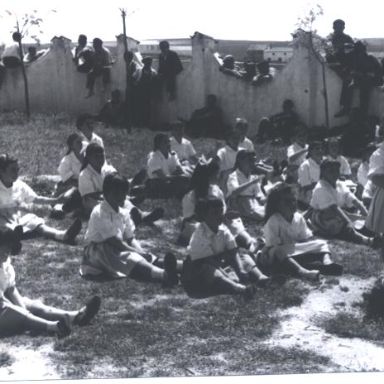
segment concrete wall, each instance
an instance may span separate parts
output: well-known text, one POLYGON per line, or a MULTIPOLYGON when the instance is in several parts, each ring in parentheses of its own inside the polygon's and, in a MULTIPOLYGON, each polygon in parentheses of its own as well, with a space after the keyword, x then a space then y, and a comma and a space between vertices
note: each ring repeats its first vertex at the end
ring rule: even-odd
MULTIPOLYGON (((216 94, 223 109, 226 121, 231 124, 237 116, 245 116, 250 123, 251 131, 256 132, 259 120, 264 116, 269 116, 280 111, 283 101, 288 98, 293 100, 300 117, 310 126, 326 126, 326 119, 324 90, 327 89, 330 126, 338 125, 344 123, 345 119, 336 119, 332 116, 339 110, 339 98, 341 87, 341 79, 327 65, 323 66, 311 49, 307 35, 303 34, 294 41, 292 59, 282 70, 278 71, 273 81, 259 86, 254 86, 242 80, 220 73, 220 63, 214 38, 196 32, 192 38, 192 57, 189 65, 185 65, 177 80, 178 96, 176 101, 169 102, 164 94, 158 108, 158 122, 168 122, 180 117, 187 119, 194 110, 203 107, 206 95, 211 93, 216 94)), ((76 114, 84 111, 97 112, 110 95, 102 92, 101 80, 97 80, 95 89, 96 95, 86 100, 85 80, 86 76, 77 72, 72 60, 68 39, 54 37, 49 53, 27 66, 27 74, 29 80, 32 112, 66 112, 70 114, 76 114)), ((24 110, 23 82, 20 70, 9 70, 0 91, 0 110, 24 110)), ((125 66, 123 58, 124 48, 122 36, 117 38, 117 58, 112 68, 112 80, 111 89, 125 90, 125 66)), ((371 112, 380 115, 384 101, 384 94, 376 88, 372 97, 371 112)), ((140 65, 140 54, 137 47, 137 41, 128 38, 129 49, 135 52, 135 60, 140 65)))

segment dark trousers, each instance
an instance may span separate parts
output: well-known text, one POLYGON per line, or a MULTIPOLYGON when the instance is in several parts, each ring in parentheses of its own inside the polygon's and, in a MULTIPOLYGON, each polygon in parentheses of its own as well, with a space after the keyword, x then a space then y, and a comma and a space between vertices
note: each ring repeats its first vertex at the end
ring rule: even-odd
POLYGON ((98 67, 93 67, 89 73, 88 71, 87 77, 86 88, 93 92, 94 89, 94 85, 97 77, 102 77, 103 84, 104 86, 110 83, 110 68, 98 67))

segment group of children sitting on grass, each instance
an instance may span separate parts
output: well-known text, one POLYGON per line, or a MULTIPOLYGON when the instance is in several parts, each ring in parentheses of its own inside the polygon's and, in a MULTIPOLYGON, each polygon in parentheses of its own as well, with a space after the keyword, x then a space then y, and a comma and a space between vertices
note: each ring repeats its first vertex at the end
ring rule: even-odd
POLYGON ((171 137, 162 133, 155 135, 153 151, 149 152, 146 170, 141 170, 129 180, 121 175, 105 159, 103 140, 93 132, 94 120, 91 115, 81 115, 77 120, 78 133, 71 134, 67 139, 68 151, 61 161, 58 169, 61 178, 52 197, 38 196, 19 176, 18 160, 6 154, 0 156, 0 334, 18 333, 26 330, 53 333, 63 337, 69 334, 73 325, 87 325, 100 309, 100 298, 95 296, 79 311, 63 311, 23 297, 17 291, 14 272, 9 255, 20 252, 21 241, 32 236, 41 236, 68 244, 74 244, 83 222, 87 221, 84 254, 79 273, 84 277, 94 279, 130 278, 161 283, 163 287, 175 287, 180 281, 189 296, 199 298, 222 294, 237 294, 248 300, 254 296, 256 287, 283 283, 286 275, 294 275, 316 283, 321 275, 342 275, 343 267, 332 261, 328 241, 314 237, 336 238, 369 246, 377 249, 382 248, 384 189, 384 144, 367 149, 358 171, 358 182, 365 184, 358 189, 352 180, 352 172, 347 159, 341 155, 337 140, 329 139, 326 149, 321 142, 307 143, 307 131, 301 124, 297 125, 294 140, 287 150, 287 158, 283 163, 259 161, 253 143, 247 136, 248 122, 242 118, 237 119, 223 146, 212 157, 198 156, 191 142, 184 137, 182 123, 174 123, 171 137), (150 252, 135 238, 135 228, 144 223, 150 224, 163 217, 163 209, 157 208, 150 212, 143 212, 139 207, 144 198, 174 198, 182 207, 182 220, 178 245, 187 247, 188 256, 182 262, 170 252, 161 257, 150 252), (66 231, 47 226, 44 219, 32 213, 37 205, 52 205, 52 217, 71 215, 76 218, 66 231), (264 223, 263 237, 255 237, 249 231, 255 223, 264 223), (356 227, 356 218, 366 221, 364 226, 356 227))

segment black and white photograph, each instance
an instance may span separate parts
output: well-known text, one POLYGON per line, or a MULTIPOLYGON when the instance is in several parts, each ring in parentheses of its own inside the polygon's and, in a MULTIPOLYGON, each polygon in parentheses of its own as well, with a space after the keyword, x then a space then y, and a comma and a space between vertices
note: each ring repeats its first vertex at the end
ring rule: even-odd
POLYGON ((353 1, 341 0, 210 1, 138 0, 80 1, 2 0, 0 4, 0 381, 121 379, 127 382, 208 382, 226 384, 229 380, 281 382, 348 382, 384 380, 384 41, 383 6, 380 0, 353 1))

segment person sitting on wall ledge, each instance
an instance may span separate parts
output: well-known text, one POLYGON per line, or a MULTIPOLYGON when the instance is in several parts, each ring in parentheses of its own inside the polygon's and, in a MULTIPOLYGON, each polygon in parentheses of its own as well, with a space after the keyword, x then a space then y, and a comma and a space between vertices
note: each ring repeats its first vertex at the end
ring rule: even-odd
POLYGON ((253 78, 252 83, 254 85, 260 85, 268 82, 272 80, 274 76, 269 65, 269 62, 264 60, 265 61, 262 61, 256 65, 258 72, 258 74, 253 78))
POLYGON ((87 73, 91 70, 92 66, 93 54, 94 54, 93 50, 87 43, 87 36, 81 33, 78 38, 78 45, 74 48, 73 53, 73 60, 77 68, 78 72, 87 73))
POLYGON ((254 62, 245 62, 244 65, 244 70, 242 73, 242 78, 246 81, 247 81, 251 82, 254 78, 256 75, 256 66, 254 62))
POLYGON ((243 77, 242 76, 240 72, 236 67, 235 64, 235 60, 233 56, 231 55, 226 55, 223 59, 223 63, 221 67, 220 66, 220 71, 226 74, 239 78, 243 77))
POLYGON ((2 60, 4 67, 10 69, 19 67, 21 64, 21 57, 22 51, 20 54, 19 45, 20 41, 21 43, 22 35, 18 32, 14 32, 12 35, 13 43, 5 47, 2 56, 2 60))
POLYGON ((206 96, 206 103, 204 107, 196 110, 193 113, 188 123, 187 121, 187 130, 188 134, 194 137, 211 137, 220 138, 224 136, 223 113, 222 109, 217 103, 217 98, 215 94, 211 94, 206 96))
POLYGON ((382 69, 377 59, 372 55, 368 55, 366 45, 361 41, 357 41, 353 47, 353 51, 348 55, 347 67, 349 71, 349 78, 344 79, 342 91, 340 98, 340 104, 342 108, 339 112, 335 114, 335 117, 339 117, 347 115, 350 111, 353 97, 353 91, 356 87, 359 91, 360 101, 360 111, 364 118, 367 117, 371 91, 374 86, 379 86, 383 84, 382 73, 382 69))
POLYGON ((100 76, 102 77, 103 84, 104 88, 110 83, 110 71, 112 63, 112 60, 110 52, 107 48, 103 47, 103 42, 100 38, 96 38, 93 40, 94 56, 93 54, 92 66, 91 70, 87 73, 87 79, 86 88, 88 89, 88 93, 87 97, 91 97, 94 93, 94 87, 96 78, 100 76))
POLYGON ((36 47, 32 46, 30 47, 28 47, 28 52, 24 57, 24 62, 26 63, 30 63, 37 60, 40 57, 46 53, 46 50, 42 50, 38 51, 37 52, 36 47))
POLYGON ((346 52, 345 49, 347 44, 354 44, 353 38, 344 33, 345 23, 342 19, 338 19, 333 22, 333 28, 334 32, 327 37, 326 59, 328 63, 337 63, 344 64, 346 56, 346 52))

